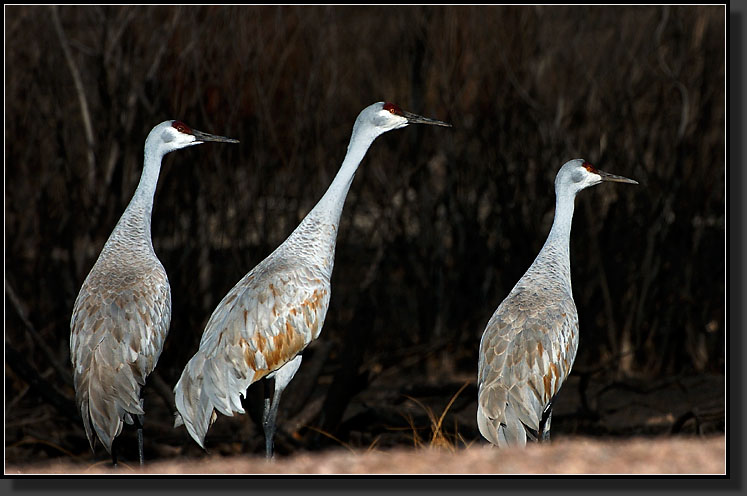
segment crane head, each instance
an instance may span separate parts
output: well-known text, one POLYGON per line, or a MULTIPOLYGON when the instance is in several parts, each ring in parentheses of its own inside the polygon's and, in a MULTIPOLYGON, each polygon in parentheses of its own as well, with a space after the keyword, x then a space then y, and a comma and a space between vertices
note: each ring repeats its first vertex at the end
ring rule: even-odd
POLYGON ((448 127, 452 126, 445 122, 425 117, 405 111, 395 104, 386 102, 377 102, 364 109, 357 118, 356 125, 360 127, 370 127, 374 131, 376 135, 395 129, 401 128, 411 124, 427 124, 448 127))
POLYGON ((219 142, 238 143, 238 140, 206 133, 193 129, 181 121, 175 120, 168 120, 159 124, 152 129, 146 140, 146 149, 150 146, 155 148, 163 155, 172 151, 210 141, 219 142))
POLYGON ((638 184, 637 181, 602 171, 598 169, 588 162, 582 159, 575 159, 565 163, 561 168, 556 177, 555 183, 556 193, 569 193, 574 195, 579 191, 606 181, 611 182, 617 182, 633 184, 638 184))

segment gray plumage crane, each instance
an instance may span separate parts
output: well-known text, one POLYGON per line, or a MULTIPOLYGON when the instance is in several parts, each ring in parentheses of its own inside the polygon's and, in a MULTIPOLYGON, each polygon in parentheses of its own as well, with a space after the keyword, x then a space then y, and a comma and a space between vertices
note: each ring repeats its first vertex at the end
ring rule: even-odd
POLYGON ((553 400, 569 373, 575 358, 578 344, 578 318, 571 287, 569 243, 575 196, 579 191, 605 181, 639 184, 635 181, 599 170, 584 160, 576 159, 568 162, 562 166, 555 179, 556 205, 554 221, 546 242, 530 267, 498 307, 487 324, 480 342, 478 373, 478 398, 477 421, 480 432, 490 442, 500 447, 512 445, 525 445, 528 439, 538 441, 549 439, 553 400))
POLYGON ((240 399, 251 384, 265 377, 274 382, 274 388, 266 382, 263 421, 266 457, 272 458, 277 411, 281 394, 301 365, 301 353, 310 342, 319 337, 329 304, 331 291, 330 280, 333 268, 336 240, 340 217, 346 196, 360 162, 375 139, 385 132, 417 123, 445 126, 450 124, 409 113, 390 103, 378 102, 362 110, 355 122, 345 158, 327 192, 281 245, 240 280, 220 302, 207 323, 198 350, 186 366, 175 388, 175 400, 178 413, 174 426, 184 424, 192 437, 202 448, 207 430, 216 419, 218 412, 231 417, 234 412, 244 413, 240 399))
POLYGON ((151 236, 151 217, 153 201, 163 156, 172 151, 210 141, 234 143, 239 141, 194 130, 181 121, 168 120, 153 127, 145 142, 143 171, 134 195, 105 244, 96 262, 85 280, 75 301, 71 321, 70 349, 77 405, 82 416, 86 434, 92 449, 97 436, 111 455, 113 464, 118 463, 113 441, 121 432, 124 423, 137 425, 139 462, 143 464, 142 424, 144 412, 140 393, 147 377, 155 367, 169 328, 171 313, 171 293, 166 273, 153 248, 151 236))

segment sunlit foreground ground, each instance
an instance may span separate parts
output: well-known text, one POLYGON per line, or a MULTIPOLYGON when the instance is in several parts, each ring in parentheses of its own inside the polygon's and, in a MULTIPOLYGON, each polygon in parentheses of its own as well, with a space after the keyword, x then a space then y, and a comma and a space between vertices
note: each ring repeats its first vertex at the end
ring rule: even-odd
POLYGON ((152 461, 143 467, 122 463, 116 469, 104 462, 86 465, 76 464, 63 460, 37 465, 5 465, 5 475, 28 474, 268 474, 725 474, 725 440, 723 436, 710 437, 610 440, 606 441, 582 438, 558 440, 549 445, 531 445, 524 449, 499 450, 483 444, 461 449, 435 448, 355 451, 344 449, 319 453, 305 452, 268 462, 258 456, 223 457, 206 455, 201 458, 152 461))

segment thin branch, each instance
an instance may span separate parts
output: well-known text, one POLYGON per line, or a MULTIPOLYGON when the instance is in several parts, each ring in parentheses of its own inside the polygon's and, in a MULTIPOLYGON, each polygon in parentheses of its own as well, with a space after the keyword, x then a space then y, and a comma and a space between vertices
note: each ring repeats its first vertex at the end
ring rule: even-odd
POLYGON ((56 408, 58 412, 77 422, 80 418, 74 402, 66 396, 57 391, 50 383, 40 376, 38 372, 31 366, 22 353, 15 349, 6 339, 5 344, 5 363, 18 377, 24 381, 41 397, 49 404, 56 408))
POLYGON ((36 329, 29 319, 27 311, 15 292, 9 282, 5 278, 5 292, 27 330, 29 334, 42 351, 50 365, 55 369, 62 380, 68 385, 72 387, 71 371, 62 366, 57 359, 52 351, 47 345, 46 341, 36 329))
POLYGON ((85 93, 79 72, 75 63, 66 37, 59 18, 56 5, 50 6, 54 26, 56 31, 75 85, 76 91, 78 97, 86 142, 87 146, 88 176, 88 186, 92 191, 94 188, 95 174, 96 168, 94 150, 94 138, 90 114, 85 93))

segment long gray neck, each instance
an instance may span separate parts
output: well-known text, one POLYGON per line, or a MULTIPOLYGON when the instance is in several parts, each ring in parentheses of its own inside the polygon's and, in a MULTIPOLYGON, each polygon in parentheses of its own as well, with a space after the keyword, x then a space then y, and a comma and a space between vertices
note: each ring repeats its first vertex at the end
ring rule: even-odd
POLYGON ((545 243, 530 269, 536 271, 548 271, 561 275, 570 283, 570 237, 574 207, 575 194, 559 194, 556 197, 555 215, 552 227, 545 243))
POLYGON ((315 266, 322 267, 330 276, 333 267, 336 238, 341 214, 345 200, 357 169, 368 149, 378 135, 370 130, 362 130, 355 124, 345 158, 338 172, 324 195, 279 249, 307 260, 315 266))
POLYGON ((149 149, 146 143, 143 172, 136 190, 131 200, 110 236, 107 245, 112 244, 118 245, 118 250, 129 247, 146 248, 153 252, 151 233, 151 220, 154 196, 159 176, 163 154, 149 149))
POLYGON ((337 228, 346 197, 356 172, 361 162, 377 135, 366 131, 362 131, 356 126, 353 131, 343 163, 328 189, 320 200, 307 216, 325 224, 332 224, 337 228))

